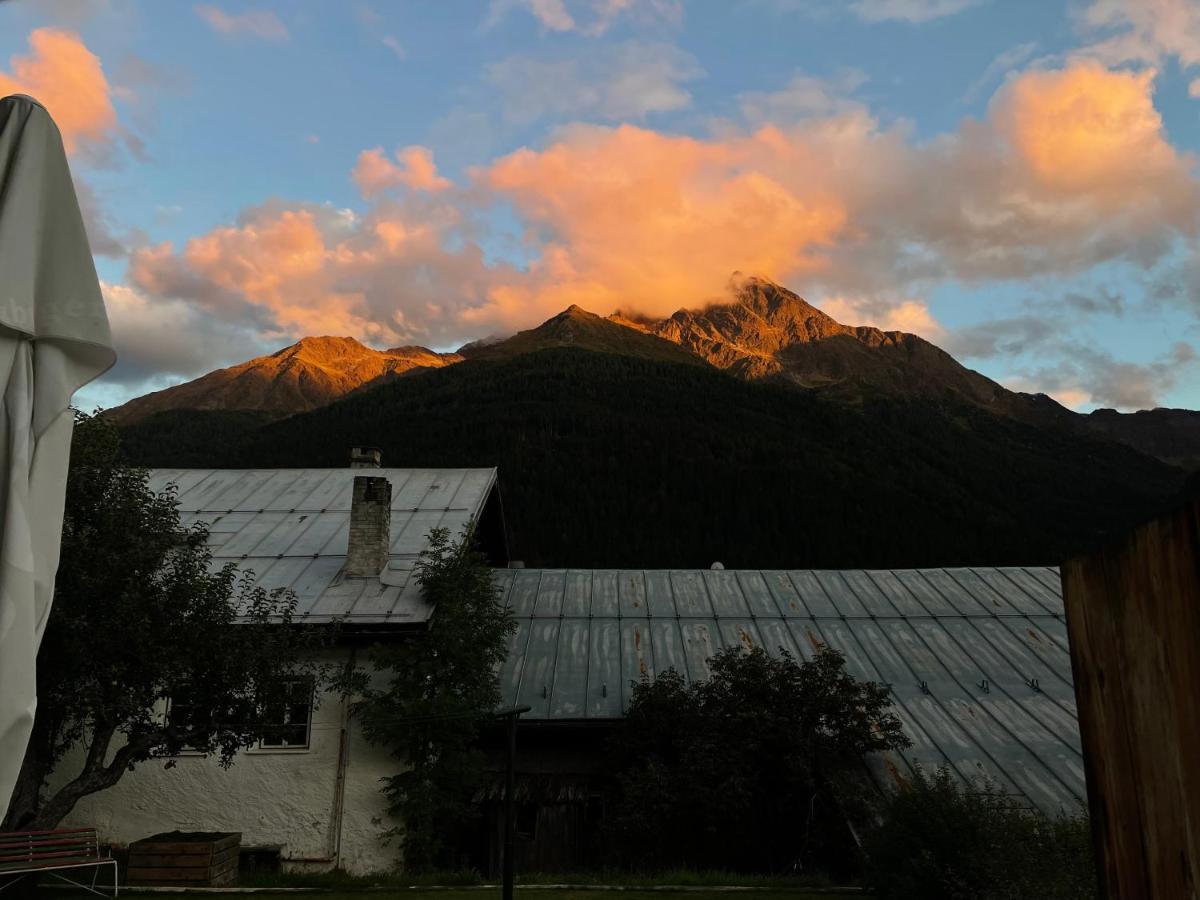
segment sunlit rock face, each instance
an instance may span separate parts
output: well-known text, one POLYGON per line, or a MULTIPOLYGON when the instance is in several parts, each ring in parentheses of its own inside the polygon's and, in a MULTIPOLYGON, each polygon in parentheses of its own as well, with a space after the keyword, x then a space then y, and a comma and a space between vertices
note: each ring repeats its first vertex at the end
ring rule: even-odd
POLYGON ((1068 418, 1073 415, 1048 398, 1016 393, 963 366, 931 342, 911 333, 842 324, 780 285, 758 277, 734 277, 732 301, 696 310, 681 310, 663 320, 635 320, 637 327, 679 344, 711 364, 751 380, 774 378, 808 389, 816 389, 853 401, 880 396, 963 401, 1038 424, 1068 418))
POLYGON ((422 347, 403 347, 386 350, 374 350, 349 337, 308 337, 275 353, 211 373, 189 382, 140 397, 112 411, 117 421, 132 422, 160 411, 174 409, 249 410, 280 414, 300 412, 326 405, 354 391, 388 381, 417 369, 436 368, 462 360, 457 354, 439 354, 422 347))

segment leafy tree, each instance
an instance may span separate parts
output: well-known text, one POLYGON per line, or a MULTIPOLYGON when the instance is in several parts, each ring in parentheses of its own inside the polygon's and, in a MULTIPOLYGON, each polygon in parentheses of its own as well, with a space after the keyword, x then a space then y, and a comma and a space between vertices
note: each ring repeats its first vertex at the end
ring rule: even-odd
POLYGON ((470 800, 482 774, 483 757, 477 740, 500 700, 497 671, 506 653, 507 637, 517 626, 503 606, 485 558, 474 548, 469 528, 455 544, 446 529, 434 529, 415 573, 426 600, 436 608, 429 631, 416 639, 375 646, 370 657, 375 678, 358 673, 353 688, 363 697, 357 708, 366 738, 387 748, 405 768, 385 782, 392 813, 404 823, 391 833, 401 839, 406 870, 418 870, 450 865, 456 834, 475 814, 470 800))
POLYGON ((840 653, 822 647, 811 660, 799 661, 784 651, 775 659, 762 649, 727 648, 710 659, 711 679, 688 683, 673 669, 635 685, 628 715, 613 744, 618 790, 611 829, 627 863, 640 868, 665 869, 675 866, 773 872, 834 863, 847 804, 854 802, 853 791, 872 791, 866 783, 847 776, 860 769, 863 754, 907 746, 898 719, 889 711, 888 688, 872 682, 859 682, 847 673, 840 653))
POLYGON ((947 769, 941 768, 932 777, 918 770, 909 787, 893 798, 882 825, 867 838, 868 878, 874 895, 884 900, 1083 900, 1097 896, 1097 876, 1087 815, 1047 817, 987 784, 979 791, 966 791, 947 769))
POLYGON ((174 755, 184 747, 218 755, 227 767, 238 749, 255 743, 262 731, 260 711, 283 700, 283 674, 321 675, 314 665, 304 661, 323 635, 290 627, 295 598, 253 587, 253 578, 230 565, 214 573, 203 526, 182 527, 172 492, 153 492, 145 470, 123 466, 116 431, 103 418, 77 414, 67 484, 61 560, 51 613, 37 661, 38 707, 32 736, 14 794, 0 830, 54 828, 83 796, 114 786, 125 773, 147 759, 174 755), (70 777, 51 795, 45 790, 50 772, 68 767, 70 777), (186 698, 171 715, 164 715, 164 700, 186 698))

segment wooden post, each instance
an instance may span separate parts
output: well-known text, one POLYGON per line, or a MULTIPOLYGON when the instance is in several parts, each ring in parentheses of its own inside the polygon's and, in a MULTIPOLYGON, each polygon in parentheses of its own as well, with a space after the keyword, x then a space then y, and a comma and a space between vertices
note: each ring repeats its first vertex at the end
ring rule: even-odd
POLYGON ((1061 570, 1093 831, 1103 896, 1113 899, 1200 898, 1200 502, 1186 508, 1139 528, 1123 539, 1090 556, 1070 561, 1061 570))
POLYGON ((514 878, 515 869, 514 860, 515 836, 515 773, 517 722, 522 713, 530 711, 531 707, 526 705, 500 709, 495 714, 497 718, 506 718, 507 732, 507 750, 505 784, 505 820, 502 856, 502 900, 513 900, 514 878))

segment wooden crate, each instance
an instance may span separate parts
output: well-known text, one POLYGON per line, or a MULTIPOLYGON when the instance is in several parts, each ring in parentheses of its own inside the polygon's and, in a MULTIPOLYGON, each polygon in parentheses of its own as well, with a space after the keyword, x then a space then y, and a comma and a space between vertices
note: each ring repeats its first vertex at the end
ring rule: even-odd
POLYGON ((237 880, 241 833, 185 832, 177 831, 155 835, 132 843, 129 848, 127 884, 135 885, 206 887, 231 885, 237 880))

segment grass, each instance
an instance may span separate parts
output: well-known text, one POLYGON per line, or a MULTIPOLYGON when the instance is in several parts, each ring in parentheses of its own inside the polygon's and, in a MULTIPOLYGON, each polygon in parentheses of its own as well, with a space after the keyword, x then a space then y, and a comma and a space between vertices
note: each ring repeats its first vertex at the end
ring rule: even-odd
MULTIPOLYGON (((828 888, 832 882, 820 875, 794 876, 747 875, 719 871, 677 870, 651 874, 637 874, 621 871, 607 871, 580 873, 536 873, 516 876, 517 885, 613 885, 627 887, 661 888, 665 886, 706 887, 738 886, 781 890, 794 898, 796 890, 828 888)), ((353 876, 340 872, 318 874, 246 873, 239 878, 239 886, 260 888, 281 887, 308 887, 336 891, 352 891, 367 888, 392 887, 409 889, 425 886, 475 886, 498 881, 484 878, 475 870, 417 874, 405 873, 353 876)))
MULTIPOLYGON (((377 886, 366 897, 377 898, 391 894, 411 900, 482 900, 500 895, 500 888, 496 886, 484 888, 452 888, 441 890, 413 888, 377 886)), ((621 891, 621 900, 722 900, 729 900, 729 894, 718 890, 708 891, 698 890, 680 891, 641 889, 621 891)), ((518 885, 513 894, 522 900, 597 900, 597 891, 585 889, 537 889, 518 885)), ((768 890, 754 893, 755 900, 828 900, 830 893, 789 890, 768 890)), ((334 891, 320 894, 321 900, 365 900, 362 891, 334 891)), ((254 900, 297 900, 297 895, 264 893, 249 895, 254 900)), ((856 894, 860 898, 866 895, 856 894)))

